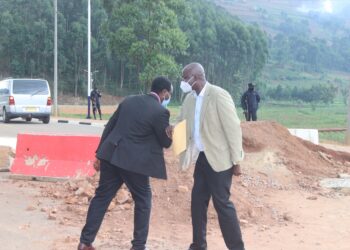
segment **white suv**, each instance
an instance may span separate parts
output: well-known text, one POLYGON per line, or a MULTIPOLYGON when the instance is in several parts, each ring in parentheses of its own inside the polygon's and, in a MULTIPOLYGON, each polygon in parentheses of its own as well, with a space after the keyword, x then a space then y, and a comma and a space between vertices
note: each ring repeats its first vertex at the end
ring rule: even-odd
POLYGON ((51 108, 51 104, 52 104, 49 85, 47 81, 42 79, 6 79, 1 81, 0 82, 0 116, 2 116, 3 122, 8 123, 13 118, 21 117, 27 121, 31 121, 32 118, 36 118, 42 121, 46 124, 50 122, 51 108))

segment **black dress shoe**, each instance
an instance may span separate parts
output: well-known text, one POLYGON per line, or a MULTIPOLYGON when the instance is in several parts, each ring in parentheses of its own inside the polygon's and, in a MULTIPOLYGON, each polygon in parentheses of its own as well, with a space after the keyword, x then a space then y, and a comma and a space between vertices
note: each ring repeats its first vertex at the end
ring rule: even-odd
POLYGON ((83 243, 79 243, 77 250, 95 250, 95 248, 91 245, 87 245, 83 243))
MULTIPOLYGON (((197 249, 191 246, 187 249, 190 250, 195 250, 197 249)), ((207 248, 204 249, 207 250, 207 248)))

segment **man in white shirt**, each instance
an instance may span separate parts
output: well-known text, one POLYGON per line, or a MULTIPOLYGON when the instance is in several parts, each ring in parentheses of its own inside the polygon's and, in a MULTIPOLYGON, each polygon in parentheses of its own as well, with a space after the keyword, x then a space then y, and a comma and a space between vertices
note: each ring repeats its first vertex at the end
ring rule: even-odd
MULTIPOLYGON (((206 81, 204 68, 198 63, 191 63, 184 68, 182 76, 183 80, 180 86, 184 93, 192 92, 185 97, 180 113, 179 120, 186 119, 187 123, 187 145, 193 145, 199 153, 196 163, 194 174, 194 185, 192 190, 191 209, 193 232, 193 241, 188 250, 207 250, 206 233, 207 211, 210 198, 212 198, 214 206, 217 212, 221 231, 226 245, 229 250, 244 250, 244 245, 239 224, 234 205, 230 200, 230 190, 232 182, 232 176, 241 174, 239 163, 243 158, 242 139, 242 133, 238 116, 232 99, 229 93, 220 87, 211 84, 206 81)), ((180 157, 180 163, 185 170, 184 161, 188 164, 192 161, 185 158, 194 155, 184 152, 180 157)))

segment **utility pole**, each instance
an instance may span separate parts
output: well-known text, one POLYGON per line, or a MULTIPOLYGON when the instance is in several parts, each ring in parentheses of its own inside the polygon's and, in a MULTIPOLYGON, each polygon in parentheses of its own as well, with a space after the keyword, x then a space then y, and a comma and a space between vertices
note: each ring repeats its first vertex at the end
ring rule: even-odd
POLYGON ((54 23, 55 21, 54 28, 54 116, 58 116, 58 94, 57 95, 58 89, 57 84, 58 78, 57 71, 58 69, 57 56, 57 16, 58 9, 57 8, 57 0, 54 0, 54 23))
POLYGON ((87 95, 88 99, 88 110, 87 117, 85 118, 89 119, 91 118, 90 113, 90 102, 91 84, 91 2, 92 1, 88 0, 88 81, 87 85, 88 85, 87 91, 88 91, 87 95))
POLYGON ((345 143, 348 145, 350 145, 350 87, 349 85, 348 93, 347 104, 348 108, 347 121, 347 125, 345 143))

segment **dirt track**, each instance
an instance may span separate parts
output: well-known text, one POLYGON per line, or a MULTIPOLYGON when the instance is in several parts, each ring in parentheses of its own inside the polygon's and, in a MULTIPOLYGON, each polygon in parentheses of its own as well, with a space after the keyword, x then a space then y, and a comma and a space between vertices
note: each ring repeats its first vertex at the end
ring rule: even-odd
MULTIPOLYGON (((232 197, 240 218, 247 250, 324 250, 334 249, 341 250, 348 250, 350 245, 350 201, 349 190, 330 190, 322 188, 318 184, 321 179, 327 177, 335 177, 339 173, 350 173, 349 153, 341 153, 307 143, 289 135, 283 127, 275 123, 260 122, 252 124, 242 123, 246 158, 242 165, 244 172, 243 177, 233 179, 232 197)), ((24 223, 20 230, 18 222, 0 226, 0 234, 7 239, 8 249, 17 249, 10 242, 27 242, 28 235, 38 235, 36 228, 45 225, 47 232, 45 241, 35 241, 36 249, 75 249, 81 228, 84 223, 88 202, 91 197, 98 178, 97 176, 91 179, 70 181, 60 185, 47 183, 29 182, 8 180, 3 178, 0 199, 1 204, 8 204, 0 209, 2 218, 11 218, 10 214, 18 214, 17 220, 24 223), (16 197, 20 197, 21 203, 13 202, 10 197, 16 197), (12 189, 10 193, 3 192, 8 189, 12 189), (15 233, 9 234, 10 229, 15 233)), ((179 172, 176 167, 177 163, 171 152, 167 150, 166 158, 169 180, 165 181, 152 180, 152 187, 154 196, 149 244, 150 249, 167 250, 175 250, 186 249, 191 240, 191 227, 189 205, 192 182, 192 169, 188 172, 179 172)), ((129 249, 132 235, 132 225, 133 203, 127 190, 123 188, 111 206, 95 244, 100 250, 119 249, 129 249)), ((208 230, 209 249, 216 250, 226 249, 219 229, 215 212, 210 204, 208 230)))
MULTIPOLYGON (((80 115, 85 113, 86 111, 87 113, 87 106, 81 105, 60 105, 58 109, 60 115, 64 114, 62 115, 69 114, 76 114, 80 115)), ((104 105, 101 107, 102 113, 103 114, 113 114, 116 109, 117 105, 104 105)))

